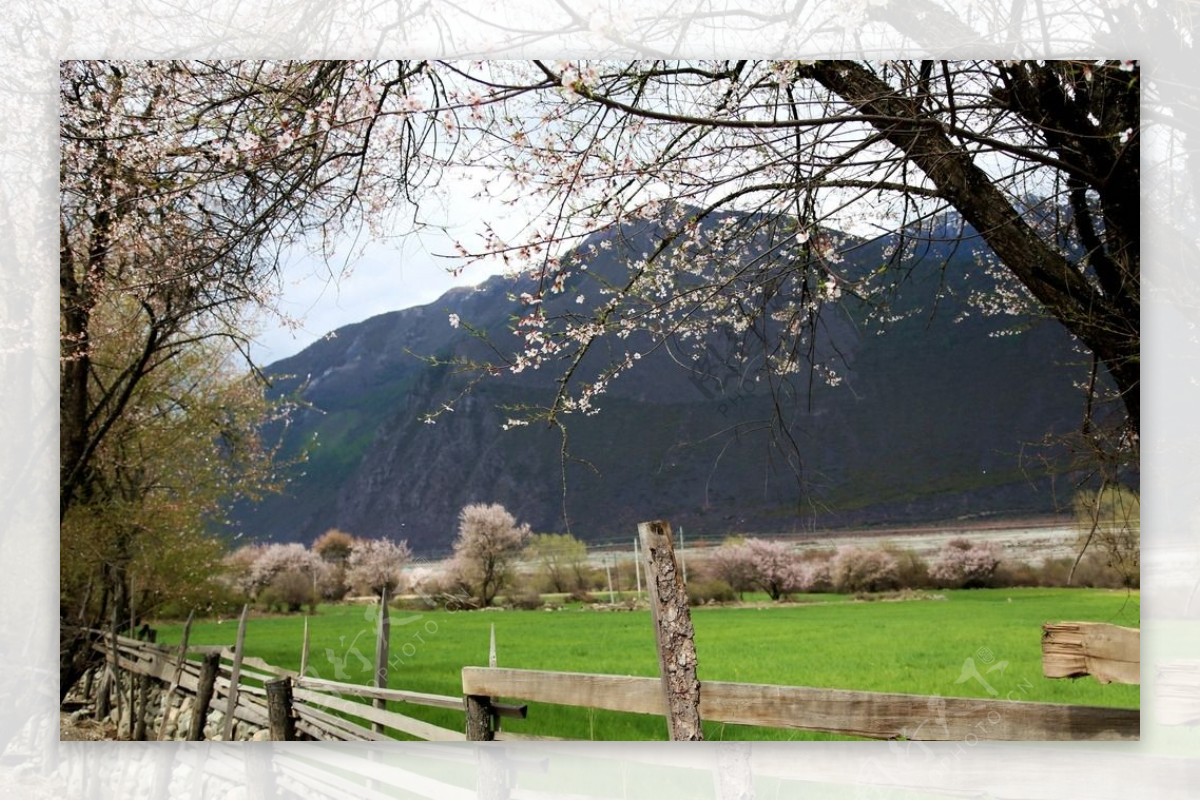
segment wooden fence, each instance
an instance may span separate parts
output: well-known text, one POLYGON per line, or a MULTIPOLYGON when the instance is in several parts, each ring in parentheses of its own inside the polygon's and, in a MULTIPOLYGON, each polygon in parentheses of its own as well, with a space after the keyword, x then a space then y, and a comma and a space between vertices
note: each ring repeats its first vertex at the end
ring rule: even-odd
MULTIPOLYGON (((167 696, 169 703, 186 694, 204 702, 193 715, 188 739, 202 739, 206 711, 218 710, 254 727, 271 728, 272 739, 391 740, 398 733, 428 741, 512 739, 551 739, 498 731, 497 718, 526 718, 528 705, 499 702, 499 698, 661 716, 667 712, 661 681, 657 678, 484 667, 462 668, 462 697, 389 689, 305 677, 251 657, 238 658, 235 650, 214 645, 185 649, 200 658, 178 660, 181 649, 119 636, 106 635, 97 648, 115 657, 118 669, 177 688, 167 696), (395 705, 464 711, 464 728, 455 731, 394 710, 395 705), (286 690, 282 708, 273 710, 270 695, 286 690), (230 691, 235 666, 239 675, 237 693, 230 691), (220 658, 217 671, 204 667, 220 658)), ((705 681, 700 684, 699 718, 706 721, 812 731, 879 739, 934 740, 1129 740, 1139 735, 1139 710, 988 699, 938 697, 759 684, 705 681)), ((1113 652, 1114 636, 1126 636, 1119 664, 1128 664, 1128 636, 1086 624, 1047 624, 1043 642, 1047 674, 1079 675, 1062 668, 1059 654, 1064 648, 1103 673, 1102 654, 1113 652)))

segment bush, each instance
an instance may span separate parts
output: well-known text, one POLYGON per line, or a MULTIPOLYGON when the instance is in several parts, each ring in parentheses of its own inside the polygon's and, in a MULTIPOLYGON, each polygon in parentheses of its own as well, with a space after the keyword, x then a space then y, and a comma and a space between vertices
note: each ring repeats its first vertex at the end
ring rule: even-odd
POLYGON ((929 569, 929 577, 941 587, 952 588, 977 588, 989 586, 993 576, 1000 562, 1000 554, 998 546, 991 542, 982 542, 974 543, 964 538, 954 538, 947 542, 929 569))
POLYGON ((540 594, 535 591, 529 591, 516 595, 510 595, 506 597, 504 605, 514 609, 529 610, 540 609, 543 605, 543 600, 540 594))
POLYGON ((712 602, 717 603, 725 603, 737 600, 737 596, 733 588, 727 582, 720 579, 710 579, 691 582, 686 586, 689 605, 694 606, 712 602))
POLYGON ((805 560, 798 566, 799 580, 799 591, 809 593, 821 593, 830 592, 834 589, 830 558, 805 560))
POLYGON ((276 575, 269 585, 260 594, 260 600, 270 610, 286 611, 290 613, 299 612, 306 603, 313 607, 315 603, 312 580, 310 576, 296 570, 286 570, 276 575))
POLYGON ((852 545, 840 547, 830 563, 830 579, 835 591, 846 593, 875 592, 899 588, 899 566, 895 557, 881 549, 870 549, 852 545))
POLYGON ((934 586, 929 573, 930 567, 923 558, 910 548, 905 548, 888 544, 882 548, 895 559, 897 564, 897 580, 900 588, 919 589, 930 588, 934 586))
POLYGON ((598 603, 598 601, 590 592, 584 591, 575 591, 566 597, 566 602, 571 602, 589 604, 598 603))

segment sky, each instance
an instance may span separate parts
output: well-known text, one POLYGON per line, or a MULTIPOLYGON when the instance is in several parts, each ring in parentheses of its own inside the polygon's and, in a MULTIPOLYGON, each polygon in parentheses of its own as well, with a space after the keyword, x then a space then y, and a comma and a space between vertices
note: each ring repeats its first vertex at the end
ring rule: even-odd
POLYGON ((397 231, 380 240, 371 240, 366 230, 349 234, 339 243, 329 263, 308 254, 307 248, 299 247, 284 256, 278 305, 280 313, 301 325, 288 324, 278 314, 260 317, 261 332, 254 338, 250 356, 262 367, 297 353, 334 330, 386 312, 432 303, 451 288, 477 285, 504 268, 499 260, 475 263, 453 276, 450 269, 465 267, 463 259, 453 256, 455 241, 474 242, 485 220, 499 231, 515 227, 511 211, 498 220, 491 219, 500 209, 472 196, 474 185, 447 175, 439 189, 440 202, 432 196, 422 212, 426 225, 420 232, 411 232, 412 226, 401 219, 394 224, 397 231))
POLYGON ((398 241, 371 244, 347 265, 348 270, 338 277, 330 276, 345 264, 345 254, 350 248, 341 249, 330 266, 305 254, 296 253, 287 259, 281 281, 280 312, 300 322, 299 328, 290 327, 274 315, 261 317, 262 330, 255 338, 250 352, 257 364, 266 365, 299 352, 315 341, 340 327, 386 312, 431 303, 452 287, 478 284, 490 275, 482 269, 465 271, 455 279, 447 270, 452 261, 435 255, 449 251, 441 237, 411 234, 398 241))

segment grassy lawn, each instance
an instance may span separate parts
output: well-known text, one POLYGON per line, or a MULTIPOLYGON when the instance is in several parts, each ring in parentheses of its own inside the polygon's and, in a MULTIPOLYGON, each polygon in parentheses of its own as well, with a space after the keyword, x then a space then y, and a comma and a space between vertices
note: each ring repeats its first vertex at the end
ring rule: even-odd
MULTIPOLYGON (((720 680, 952 696, 1005 697, 1020 700, 1137 708, 1140 702, 1138 686, 1100 685, 1092 679, 1048 680, 1041 676, 1040 625, 1046 621, 1087 620, 1139 626, 1139 595, 1103 590, 1054 589, 946 591, 942 600, 856 602, 839 596, 824 596, 818 603, 775 606, 693 608, 701 680, 720 680)), ((487 665, 490 626, 495 623, 499 665, 507 667, 649 676, 658 675, 649 611, 598 611, 569 607, 559 611, 392 611, 390 687, 461 695, 460 670, 464 665, 487 665)), ((309 675, 358 683, 370 682, 375 627, 373 607, 333 604, 310 618, 309 675)), ((665 739, 665 725, 660 718, 531 703, 527 721, 505 721, 505 730, 583 739, 665 739)), ((246 653, 283 667, 299 668, 303 623, 302 616, 251 617, 247 628, 246 653)), ((709 739, 829 739, 829 735, 706 724, 709 739)), ((196 621, 190 638, 193 644, 232 644, 238 621, 196 621)), ((462 713, 404 706, 403 712, 455 729, 463 727, 462 713)), ((179 624, 162 624, 159 642, 178 642, 179 624)))

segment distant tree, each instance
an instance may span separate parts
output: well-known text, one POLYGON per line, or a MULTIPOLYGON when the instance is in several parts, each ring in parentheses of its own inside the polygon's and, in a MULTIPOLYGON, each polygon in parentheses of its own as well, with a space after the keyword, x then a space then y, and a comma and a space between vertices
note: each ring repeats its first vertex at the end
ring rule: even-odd
POLYGON ((356 539, 347 563, 346 581, 357 591, 381 595, 385 588, 389 594, 394 593, 404 582, 404 567, 412 560, 412 552, 405 540, 398 542, 383 538, 379 539, 356 539))
POLYGON ((801 588, 801 578, 799 558, 793 549, 785 542, 751 538, 739 547, 744 550, 745 558, 751 570, 750 579, 751 583, 766 592, 772 600, 777 601, 801 588))
POLYGON ((967 588, 976 588, 986 586, 1000 564, 1000 549, 995 543, 987 541, 973 542, 965 538, 955 538, 948 541, 941 550, 937 558, 929 568, 929 577, 944 587, 967 588))
POLYGON ((221 576, 227 585, 246 598, 252 598, 255 592, 254 581, 254 565, 266 546, 262 544, 249 544, 241 546, 223 557, 221 576))
POLYGON ((746 541, 744 537, 729 537, 719 546, 713 550, 709 558, 709 568, 715 578, 725 582, 742 598, 743 593, 753 587, 754 567, 751 560, 749 551, 745 548, 746 541))
POLYGON ((325 561, 336 564, 345 565, 351 555, 355 541, 353 536, 336 528, 331 528, 315 539, 312 545, 312 550, 325 561))
POLYGON ((893 555, 879 548, 867 548, 855 545, 846 545, 839 548, 830 563, 830 578, 834 589, 839 592, 874 592, 895 589, 899 586, 899 564, 893 555))
POLYGON ((128 626, 131 612, 150 611, 132 597, 150 585, 159 597, 170 585, 130 571, 140 553, 146 566, 180 556, 177 589, 219 560, 219 547, 200 559, 206 525, 219 511, 215 505, 270 488, 272 475, 247 461, 269 408, 260 404, 257 419, 249 420, 250 405, 212 394, 219 386, 262 401, 262 385, 250 379, 232 383, 231 352, 241 356, 242 374, 255 371, 246 356, 256 313, 270 309, 279 290, 279 254, 303 242, 322 253, 346 223, 355 224, 404 198, 413 170, 427 176, 433 165, 410 158, 425 138, 423 117, 404 118, 384 131, 374 125, 376 116, 403 115, 405 86, 420 78, 405 62, 195 61, 68 61, 59 63, 60 459, 61 553, 90 557, 93 563, 65 565, 60 632, 60 693, 66 693, 97 654, 87 634, 99 624, 128 626), (183 550, 174 544, 184 532, 191 538, 183 550), (388 168, 372 168, 382 157, 388 168))
POLYGON ((538 534, 531 537, 525 551, 525 558, 537 565, 540 574, 552 592, 570 592, 585 589, 587 582, 587 547, 585 543, 569 534, 538 534))
POLYGON ((522 552, 530 537, 530 527, 526 524, 518 525, 515 518, 500 504, 471 504, 460 510, 458 535, 454 543, 454 562, 460 579, 482 606, 490 606, 497 594, 510 582, 512 563, 522 552))
POLYGON ((293 572, 308 576, 308 585, 311 591, 320 561, 318 557, 299 543, 273 543, 261 548, 251 567, 250 584, 252 595, 256 596, 265 588, 271 584, 278 575, 287 572, 293 572))
POLYGON ((1126 486, 1107 482, 1097 490, 1080 492, 1075 499, 1075 517, 1079 535, 1079 551, 1068 579, 1068 584, 1073 580, 1079 563, 1090 550, 1097 552, 1108 568, 1117 573, 1125 587, 1136 587, 1140 585, 1140 497, 1136 491, 1126 486))

